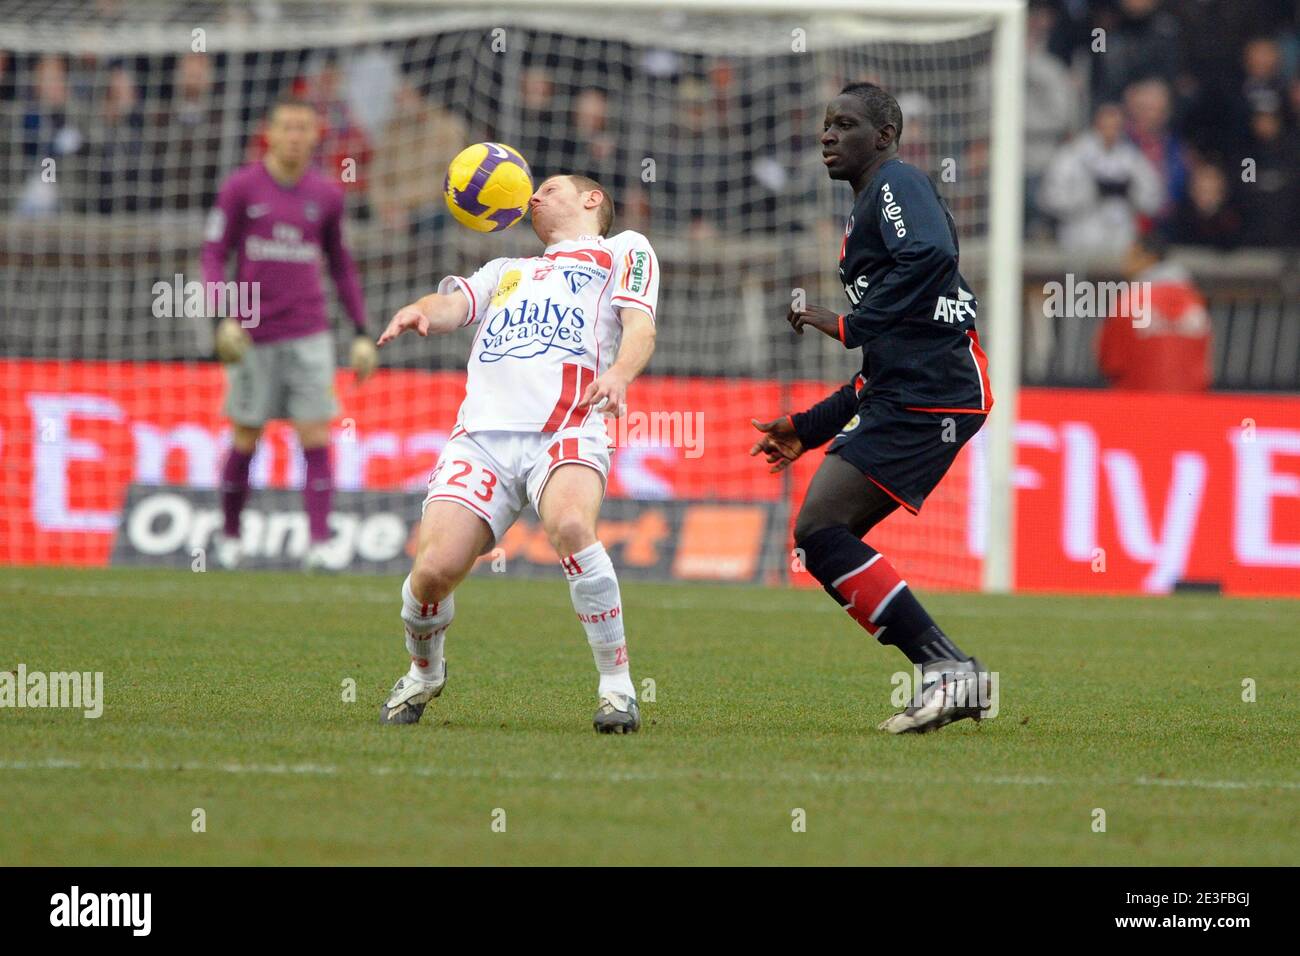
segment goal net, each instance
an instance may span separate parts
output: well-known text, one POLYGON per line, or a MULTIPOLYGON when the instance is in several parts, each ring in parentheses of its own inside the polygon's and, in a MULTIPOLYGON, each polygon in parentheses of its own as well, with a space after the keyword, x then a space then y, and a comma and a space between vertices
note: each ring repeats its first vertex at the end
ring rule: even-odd
MULTIPOLYGON (((981 332, 996 364, 1002 346, 989 320, 990 247, 998 229, 992 197, 997 6, 973 2, 946 16, 852 11, 842 3, 785 16, 742 3, 705 13, 637 4, 508 3, 470 10, 423 2, 11 2, 0 9, 0 335, 0 563, 193 563, 216 525, 215 490, 230 431, 220 412, 225 379, 213 356, 212 323, 193 293, 206 213, 225 174, 264 155, 264 119, 273 101, 289 93, 316 104, 323 127, 315 164, 338 181, 347 198, 346 238, 360 271, 372 334, 402 305, 495 256, 538 254, 541 246, 526 223, 500 235, 475 235, 450 219, 440 192, 448 160, 465 145, 490 139, 517 147, 539 179, 558 172, 582 172, 610 187, 617 207, 615 227, 648 235, 662 264, 657 350, 646 376, 633 387, 628 418, 610 429, 617 443, 602 536, 631 576, 810 583, 791 555, 790 524, 822 451, 777 477, 747 453, 758 420, 805 408, 851 378, 861 358, 820 335, 794 336, 783 318, 793 301, 844 309, 835 267, 851 191, 826 179, 818 143, 826 103, 847 81, 875 80, 897 96, 905 116, 901 155, 932 176, 960 227, 963 271, 981 299, 981 332)), ((403 339, 383 351, 381 373, 359 386, 346 366, 351 328, 329 288, 337 335, 341 413, 333 428, 339 566, 384 569, 401 565, 426 478, 455 419, 470 335, 403 339)), ((987 427, 917 516, 892 515, 871 540, 921 587, 979 588, 990 545, 1005 547, 996 504, 1008 475, 990 475, 987 427)), ((244 535, 268 567, 307 544, 296 493, 304 471, 291 429, 271 426, 252 468, 255 493, 244 535)), ((511 571, 553 564, 532 522, 523 519, 495 555, 511 571)))

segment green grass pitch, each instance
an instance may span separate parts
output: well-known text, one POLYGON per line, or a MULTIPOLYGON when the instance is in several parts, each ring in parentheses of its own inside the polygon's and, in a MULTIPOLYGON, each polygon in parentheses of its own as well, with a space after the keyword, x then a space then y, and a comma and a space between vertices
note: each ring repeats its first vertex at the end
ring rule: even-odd
POLYGON ((1193 596, 1157 599, 934 595, 926 599, 944 628, 1001 674, 1001 713, 978 726, 966 721, 927 736, 895 738, 876 732, 903 657, 872 642, 820 592, 731 587, 624 584, 634 678, 656 682, 639 736, 594 735, 595 668, 563 582, 476 578, 457 592, 458 616, 448 638, 449 686, 416 727, 380 727, 377 706, 407 664, 397 615, 399 578, 11 568, 0 573, 0 670, 104 672, 105 710, 98 720, 70 710, 0 708, 0 864, 1141 864, 1300 864, 1300 686, 1297 682, 1300 604, 1193 596), (1256 702, 1242 701, 1246 678, 1256 681, 1256 702), (1105 811, 1105 832, 1094 832, 1097 808, 1105 811))

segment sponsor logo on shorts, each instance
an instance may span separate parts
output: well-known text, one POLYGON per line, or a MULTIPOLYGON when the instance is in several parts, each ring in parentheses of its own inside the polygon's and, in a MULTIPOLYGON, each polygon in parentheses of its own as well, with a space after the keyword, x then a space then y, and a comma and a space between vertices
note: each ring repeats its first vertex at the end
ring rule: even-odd
POLYGON ((860 414, 855 414, 844 427, 841 431, 845 432, 849 432, 855 429, 860 423, 860 414))

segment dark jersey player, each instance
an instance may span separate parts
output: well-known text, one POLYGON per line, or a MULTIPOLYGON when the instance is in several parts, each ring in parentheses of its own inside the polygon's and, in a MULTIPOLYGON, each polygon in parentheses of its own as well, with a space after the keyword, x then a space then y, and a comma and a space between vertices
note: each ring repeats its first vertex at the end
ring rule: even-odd
POLYGON ((925 173, 896 157, 904 120, 895 98, 873 83, 851 83, 828 105, 821 144, 830 179, 850 182, 855 196, 840 252, 839 274, 851 307, 842 314, 816 307, 792 310, 787 319, 798 334, 812 328, 862 352, 862 370, 848 383, 809 410, 755 426, 763 432, 750 454, 764 453, 775 473, 808 450, 830 442, 795 523, 794 536, 808 570, 862 627, 884 644, 896 645, 922 672, 921 688, 910 707, 879 725, 891 733, 925 732, 962 718, 978 719, 988 707, 988 674, 938 627, 888 561, 861 539, 899 506, 915 514, 946 472, 964 443, 981 427, 992 404, 984 357, 975 328, 977 301, 958 270, 958 242, 953 218, 925 173))

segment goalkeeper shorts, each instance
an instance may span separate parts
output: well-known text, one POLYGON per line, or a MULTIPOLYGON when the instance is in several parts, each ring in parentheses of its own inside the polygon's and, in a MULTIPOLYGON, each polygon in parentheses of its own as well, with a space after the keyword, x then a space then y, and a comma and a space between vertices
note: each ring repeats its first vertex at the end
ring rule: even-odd
POLYGON ((335 356, 333 335, 327 330, 301 337, 251 345, 239 362, 226 366, 227 390, 224 412, 234 423, 248 427, 260 427, 271 419, 286 419, 298 422, 328 422, 338 414, 339 408, 334 389, 335 356))

